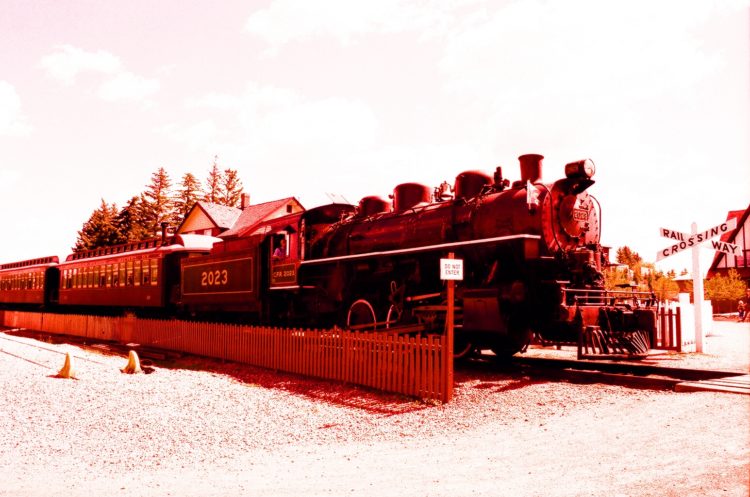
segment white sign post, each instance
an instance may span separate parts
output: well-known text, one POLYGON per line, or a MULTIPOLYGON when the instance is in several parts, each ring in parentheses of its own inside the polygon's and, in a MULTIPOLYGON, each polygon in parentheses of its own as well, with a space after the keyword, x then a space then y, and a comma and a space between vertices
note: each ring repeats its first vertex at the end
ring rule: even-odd
POLYGON ((443 396, 443 402, 447 402, 452 399, 453 393, 453 360, 454 338, 454 303, 455 281, 459 281, 463 280, 463 259, 454 259, 454 253, 450 252, 447 258, 440 258, 440 278, 447 281, 447 304, 446 315, 447 327, 443 350, 444 362, 444 385, 446 390, 443 396))
POLYGON ((724 223, 699 233, 695 221, 691 226, 691 233, 687 234, 664 228, 660 228, 660 235, 675 241, 671 246, 659 251, 656 258, 658 261, 689 248, 692 249, 693 295, 696 341, 696 352, 703 353, 703 331, 702 327, 703 281, 700 270, 699 255, 700 247, 702 243, 710 241, 713 249, 726 253, 740 255, 740 248, 736 245, 720 241, 714 241, 710 239, 724 234, 735 229, 737 223, 736 219, 730 219, 724 223))

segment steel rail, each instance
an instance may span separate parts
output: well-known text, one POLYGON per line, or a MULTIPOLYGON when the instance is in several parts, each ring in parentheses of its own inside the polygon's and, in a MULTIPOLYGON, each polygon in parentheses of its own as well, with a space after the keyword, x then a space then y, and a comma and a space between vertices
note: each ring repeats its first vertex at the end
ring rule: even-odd
POLYGON ((716 370, 705 370, 622 363, 580 360, 521 357, 513 357, 503 362, 496 361, 490 356, 484 355, 472 361, 467 361, 456 367, 466 370, 474 368, 489 371, 519 374, 559 381, 568 381, 576 383, 597 383, 655 390, 675 390, 676 385, 687 382, 744 376, 747 372, 716 370))
MULTIPOLYGON (((4 330, 0 330, 0 338, 8 341, 51 352, 63 355, 65 355, 69 352, 66 352, 26 342, 12 339, 6 336, 6 333, 10 331, 27 331, 21 328, 21 329, 4 330)), ((72 356, 73 358, 89 362, 100 365, 106 366, 106 364, 85 357, 77 356, 72 356)), ((2 352, 9 353, 4 351, 2 352)))

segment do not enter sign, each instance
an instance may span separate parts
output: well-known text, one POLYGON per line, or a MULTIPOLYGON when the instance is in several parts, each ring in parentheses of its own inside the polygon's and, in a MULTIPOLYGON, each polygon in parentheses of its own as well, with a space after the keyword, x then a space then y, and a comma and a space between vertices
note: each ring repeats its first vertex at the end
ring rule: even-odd
POLYGON ((440 258, 440 276, 441 280, 463 280, 463 260, 459 259, 450 259, 440 258))

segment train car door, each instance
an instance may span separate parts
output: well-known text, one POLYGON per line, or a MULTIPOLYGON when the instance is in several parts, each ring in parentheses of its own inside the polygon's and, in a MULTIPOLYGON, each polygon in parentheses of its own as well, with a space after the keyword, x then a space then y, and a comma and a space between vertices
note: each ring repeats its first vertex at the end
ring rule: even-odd
POLYGON ((269 251, 268 256, 270 260, 269 268, 271 268, 269 282, 270 289, 291 289, 298 288, 298 281, 297 277, 299 265, 299 239, 298 232, 291 229, 291 226, 286 229, 276 233, 270 237, 269 251))

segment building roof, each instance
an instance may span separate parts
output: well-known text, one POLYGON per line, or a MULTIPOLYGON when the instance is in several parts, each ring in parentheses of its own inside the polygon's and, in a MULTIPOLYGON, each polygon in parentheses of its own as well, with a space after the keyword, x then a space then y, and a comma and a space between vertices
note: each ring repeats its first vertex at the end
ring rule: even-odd
MULTIPOLYGON (((737 219, 737 224, 734 230, 723 234, 720 239, 724 242, 729 243, 734 243, 738 235, 744 228, 743 228, 750 215, 750 204, 746 209, 729 211, 726 220, 737 219)), ((728 255, 717 251, 714 257, 708 272, 709 277, 714 274, 719 270, 719 265, 723 259, 728 255)), ((736 268, 743 277, 747 277, 748 266, 736 268)), ((739 249, 745 251, 749 241, 746 233, 744 239, 745 246, 739 249)))
POLYGON ((737 219, 737 225, 735 229, 722 234, 720 238, 722 241, 731 243, 731 240, 735 239, 737 233, 741 227, 744 218, 743 214, 747 214, 748 210, 750 210, 750 205, 748 209, 742 210, 729 211, 727 215, 726 221, 733 219, 737 219))
POLYGON ((243 211, 239 208, 222 205, 204 201, 199 201, 195 204, 200 207, 213 222, 218 227, 227 229, 231 228, 240 216, 243 211))
POLYGON ((219 235, 222 238, 226 238, 242 236, 250 231, 260 223, 266 220, 277 211, 290 204, 296 205, 297 210, 305 210, 295 197, 288 197, 281 199, 254 205, 247 206, 235 222, 231 229, 219 235))

